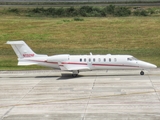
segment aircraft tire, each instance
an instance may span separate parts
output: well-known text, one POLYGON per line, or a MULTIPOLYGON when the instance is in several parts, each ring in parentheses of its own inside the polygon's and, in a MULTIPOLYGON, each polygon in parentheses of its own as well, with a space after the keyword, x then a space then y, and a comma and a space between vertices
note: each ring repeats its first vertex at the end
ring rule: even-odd
POLYGON ((77 74, 72 74, 72 77, 77 77, 79 75, 77 74))
POLYGON ((144 72, 142 71, 141 70, 140 75, 144 75, 144 72))

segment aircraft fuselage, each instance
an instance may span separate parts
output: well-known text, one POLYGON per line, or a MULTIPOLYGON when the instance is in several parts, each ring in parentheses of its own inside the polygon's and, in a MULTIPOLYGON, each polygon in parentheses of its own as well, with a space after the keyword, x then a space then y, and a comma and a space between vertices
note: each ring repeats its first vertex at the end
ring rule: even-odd
MULTIPOLYGON (((130 55, 113 55, 109 54, 105 55, 92 55, 92 53, 89 54, 91 55, 73 55, 65 54, 55 55, 51 56, 45 55, 36 54, 24 41, 8 41, 7 44, 10 44, 15 52, 18 58, 18 65, 24 65, 22 66, 33 65, 39 65, 49 67, 56 69, 73 72, 73 76, 77 76, 79 72, 79 71, 96 70, 123 70, 125 69, 130 70, 128 69, 133 70, 139 69, 141 70, 148 69, 157 68, 157 66, 153 64, 139 60, 130 55)), ((143 75, 144 73, 142 70, 141 73, 139 74, 143 75)))

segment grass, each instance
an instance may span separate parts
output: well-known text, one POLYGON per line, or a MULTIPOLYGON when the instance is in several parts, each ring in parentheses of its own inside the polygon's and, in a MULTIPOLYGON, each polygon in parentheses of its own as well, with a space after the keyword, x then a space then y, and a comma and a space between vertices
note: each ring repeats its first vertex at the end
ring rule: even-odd
POLYGON ((83 21, 74 21, 74 18, 56 18, 34 17, 27 17, 7 15, 0 16, 0 32, 1 30, 0 39, 0 70, 7 70, 42 69, 46 69, 46 68, 34 66, 24 67, 17 67, 17 58, 15 54, 10 46, 5 44, 9 40, 24 40, 36 53, 52 55, 57 54, 62 54, 66 53, 71 54, 89 54, 90 51, 94 54, 109 54, 107 53, 116 54, 130 54, 142 60, 144 60, 160 66, 160 20, 160 16, 152 17, 125 17, 93 18, 83 18, 83 21))

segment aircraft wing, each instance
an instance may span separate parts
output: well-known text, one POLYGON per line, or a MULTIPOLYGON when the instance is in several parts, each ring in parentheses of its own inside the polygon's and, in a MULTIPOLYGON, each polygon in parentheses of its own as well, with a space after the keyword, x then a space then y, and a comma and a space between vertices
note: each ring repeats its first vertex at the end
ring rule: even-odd
POLYGON ((90 68, 88 67, 73 67, 75 68, 71 68, 67 69, 71 71, 72 70, 90 70, 90 68))
POLYGON ((66 70, 70 71, 75 70, 90 70, 90 68, 89 67, 85 65, 81 65, 80 67, 80 65, 66 64, 58 63, 61 70, 66 70))

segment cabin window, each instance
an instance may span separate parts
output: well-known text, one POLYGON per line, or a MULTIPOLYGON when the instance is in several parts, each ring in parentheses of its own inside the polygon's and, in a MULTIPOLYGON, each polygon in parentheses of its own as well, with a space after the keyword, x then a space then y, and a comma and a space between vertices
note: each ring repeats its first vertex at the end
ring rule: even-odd
POLYGON ((84 62, 86 62, 86 58, 85 57, 84 62))
POLYGON ((101 59, 99 57, 99 62, 101 62, 101 59))
POLYGON ((111 58, 109 58, 109 62, 111 62, 111 58))
POLYGON ((80 62, 82 62, 82 59, 80 57, 80 62))
POLYGON ((139 60, 137 58, 133 57, 130 59, 135 60, 139 60))
POLYGON ((95 62, 95 58, 93 58, 93 62, 95 62))
POLYGON ((115 63, 117 60, 115 57, 114 59, 115 63))
POLYGON ((126 59, 129 61, 136 60, 138 60, 136 58, 132 57, 126 59))
POLYGON ((132 61, 132 59, 131 58, 127 58, 128 61, 132 61))
POLYGON ((106 62, 106 58, 104 58, 104 62, 106 62))
POLYGON ((89 62, 91 62, 91 58, 89 58, 89 62))

